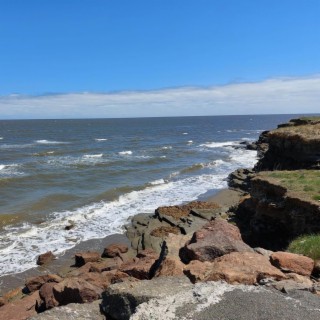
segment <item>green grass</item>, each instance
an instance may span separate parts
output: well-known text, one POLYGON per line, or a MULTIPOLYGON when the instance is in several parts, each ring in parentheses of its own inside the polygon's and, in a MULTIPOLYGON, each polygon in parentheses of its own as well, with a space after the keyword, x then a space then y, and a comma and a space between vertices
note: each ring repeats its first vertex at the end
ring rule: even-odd
POLYGON ((320 234, 312 234, 310 235, 304 235, 297 238, 290 243, 287 250, 293 253, 302 254, 311 258, 315 260, 320 259, 320 234))
POLYGON ((316 140, 320 139, 320 123, 315 123, 317 124, 308 124, 296 126, 292 126, 279 128, 271 131, 270 132, 271 135, 287 137, 291 136, 295 136, 308 140, 316 140))
POLYGON ((320 201, 320 170, 299 170, 295 171, 282 171, 262 172, 259 174, 260 176, 270 178, 278 184, 286 188, 289 192, 293 192, 300 195, 301 197, 309 199, 316 201, 320 201))

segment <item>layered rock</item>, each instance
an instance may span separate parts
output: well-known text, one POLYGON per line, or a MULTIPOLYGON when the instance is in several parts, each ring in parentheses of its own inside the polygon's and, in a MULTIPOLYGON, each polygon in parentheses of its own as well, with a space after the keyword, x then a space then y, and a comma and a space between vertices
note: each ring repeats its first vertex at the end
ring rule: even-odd
POLYGON ((194 234, 190 240, 181 251, 180 255, 183 261, 188 262, 192 260, 207 261, 212 261, 216 258, 231 252, 252 252, 252 249, 242 241, 241 235, 239 229, 235 226, 220 218, 218 218, 209 222, 196 232, 194 234))

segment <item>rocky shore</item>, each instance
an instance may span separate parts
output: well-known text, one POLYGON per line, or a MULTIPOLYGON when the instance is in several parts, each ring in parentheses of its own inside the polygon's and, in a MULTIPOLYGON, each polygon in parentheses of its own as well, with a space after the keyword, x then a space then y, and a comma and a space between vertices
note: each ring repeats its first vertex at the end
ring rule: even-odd
POLYGON ((260 158, 255 168, 238 170, 229 175, 229 188, 204 201, 194 201, 188 204, 156 208, 153 215, 143 213, 136 215, 126 227, 126 237, 111 238, 107 241, 93 242, 80 250, 71 252, 64 265, 55 269, 50 261, 52 257, 49 253, 39 258, 39 263, 43 263, 43 270, 28 277, 23 288, 19 287, 3 294, 0 300, 0 319, 115 319, 315 319, 320 318, 320 263, 309 257, 285 251, 289 241, 297 235, 320 232, 319 180, 320 146, 320 118, 305 118, 291 121, 269 132, 264 132, 256 143, 246 145, 248 149, 256 148, 260 158), (310 188, 310 181, 316 181, 314 190, 310 188), (299 180, 300 184, 293 184, 294 179, 299 180))

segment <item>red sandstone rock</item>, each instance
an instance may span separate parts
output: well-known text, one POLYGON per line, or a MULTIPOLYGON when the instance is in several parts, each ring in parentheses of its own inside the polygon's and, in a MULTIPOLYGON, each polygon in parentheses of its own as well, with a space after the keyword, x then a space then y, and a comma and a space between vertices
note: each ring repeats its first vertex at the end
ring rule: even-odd
POLYGON ((91 284, 95 286, 105 290, 111 283, 111 279, 112 279, 115 273, 115 270, 111 271, 107 271, 100 273, 90 272, 83 274, 79 277, 76 279, 81 279, 86 281, 91 284))
POLYGON ((141 280, 146 280, 150 278, 149 275, 150 269, 158 257, 158 254, 156 253, 151 249, 147 249, 142 251, 136 256, 138 257, 123 263, 119 270, 131 276, 141 280))
POLYGON ((53 288, 53 287, 57 284, 53 282, 49 282, 44 284, 43 284, 39 291, 40 298, 41 298, 43 302, 41 306, 46 310, 58 306, 59 304, 54 297, 53 288))
POLYGON ((117 270, 111 280, 111 282, 112 284, 124 282, 134 282, 139 281, 138 279, 130 276, 126 273, 122 272, 118 270, 117 270))
POLYGON ((273 265, 282 270, 288 272, 293 272, 302 275, 306 276, 310 276, 312 272, 314 267, 314 263, 313 259, 309 258, 308 257, 296 254, 287 252, 275 252, 270 256, 270 260, 273 265))
POLYGON ((82 252, 75 254, 75 265, 79 267, 83 266, 84 265, 89 262, 95 262, 100 261, 100 255, 98 252, 94 252, 88 251, 86 252, 82 252))
POLYGON ((210 272, 212 269, 213 264, 214 263, 205 261, 206 262, 202 262, 198 260, 192 260, 184 269, 184 273, 190 280, 193 283, 204 281, 204 280, 210 272))
POLYGON ((71 303, 82 303, 91 302, 100 298, 103 290, 97 286, 93 285, 87 281, 82 279, 66 278, 61 282, 53 286, 53 291, 54 297, 59 304, 60 305, 65 305, 71 303))
POLYGON ((161 264, 155 274, 156 277, 165 276, 182 276, 183 274, 184 265, 179 258, 172 256, 167 256, 161 264))
POLYGON ((37 314, 36 309, 36 305, 38 305, 40 301, 39 292, 37 291, 29 295, 22 299, 14 301, 15 302, 10 302, 6 304, 0 308, 0 319, 7 320, 25 320, 37 314))
POLYGON ((193 260, 208 261, 212 261, 218 257, 231 252, 254 252, 251 248, 242 241, 241 235, 239 229, 225 220, 220 218, 211 221, 204 225, 201 229, 194 233, 189 243, 186 244, 181 253, 182 259, 188 261, 193 260))
POLYGON ((128 246, 124 244, 112 244, 105 248, 103 253, 102 256, 105 257, 113 258, 119 256, 119 255, 127 252, 128 250, 128 246))
POLYGON ((117 269, 122 265, 123 261, 118 257, 117 257, 113 259, 103 260, 105 261, 91 263, 91 266, 89 270, 91 272, 96 272, 100 273, 104 271, 108 271, 117 269))
POLYGON ((36 277, 28 278, 25 285, 29 291, 29 292, 33 292, 41 288, 42 285, 48 282, 52 282, 57 283, 63 280, 62 279, 62 278, 57 275, 53 274, 48 274, 39 276, 36 277))
POLYGON ((260 254, 249 252, 233 252, 216 259, 212 264, 212 269, 208 275, 203 280, 210 281, 224 280, 231 284, 245 284, 250 285, 258 283, 261 279, 268 278, 279 280, 285 279, 286 277, 280 270, 271 265, 268 259, 260 254))
POLYGON ((41 265, 46 264, 50 262, 55 259, 55 255, 50 251, 47 252, 38 256, 37 261, 37 265, 41 265))

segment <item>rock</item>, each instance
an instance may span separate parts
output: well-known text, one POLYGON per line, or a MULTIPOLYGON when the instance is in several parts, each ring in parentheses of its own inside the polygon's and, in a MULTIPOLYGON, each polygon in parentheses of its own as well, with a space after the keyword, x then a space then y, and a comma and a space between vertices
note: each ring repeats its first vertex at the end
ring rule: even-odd
POLYGON ((168 249, 168 255, 175 256, 179 256, 179 253, 181 249, 190 238, 190 236, 186 235, 181 235, 183 234, 177 235, 173 234, 169 234, 167 238, 166 237, 166 242, 168 249))
POLYGON ((59 305, 54 296, 53 289, 53 288, 55 285, 55 283, 50 282, 48 283, 43 284, 39 291, 40 298, 41 298, 43 302, 40 307, 39 309, 41 310, 45 310, 50 309, 59 305))
POLYGON ((134 282, 139 281, 138 279, 130 276, 126 273, 122 272, 118 270, 117 270, 113 276, 111 280, 111 282, 112 284, 124 282, 134 282))
POLYGON ((242 169, 238 169, 228 175, 228 183, 229 187, 241 190, 242 191, 249 191, 251 186, 251 179, 254 177, 255 173, 250 169, 244 169, 240 168, 242 169))
POLYGON ((118 283, 111 286, 103 293, 103 300, 101 306, 104 313, 112 318, 117 320, 120 319, 124 320, 129 318, 135 311, 138 305, 151 299, 158 298, 163 298, 191 289, 193 285, 184 277, 159 277, 149 281, 142 281, 130 283, 118 283))
POLYGON ((293 272, 302 275, 306 276, 310 276, 313 270, 314 266, 314 261, 310 258, 300 255, 292 253, 286 252, 282 252, 278 251, 280 252, 275 252, 271 255, 270 260, 273 265, 282 270, 286 272, 293 272))
POLYGON ((105 257, 113 258, 118 256, 122 253, 126 253, 128 250, 128 246, 124 244, 112 244, 105 248, 103 253, 102 256, 105 257))
POLYGON ((101 273, 97 273, 91 272, 82 274, 81 276, 77 278, 77 280, 80 279, 84 280, 97 287, 101 289, 106 289, 111 283, 112 278, 113 278, 116 271, 114 270, 110 271, 105 271, 101 273))
POLYGON ((169 320, 195 319, 200 320, 235 320, 264 319, 311 320, 319 318, 320 312, 318 306, 319 302, 318 298, 307 292, 299 291, 299 293, 304 293, 304 296, 297 295, 295 291, 292 294, 293 299, 288 299, 288 295, 258 287, 240 285, 234 286, 221 282, 198 283, 193 285, 192 289, 160 299, 153 299, 138 306, 135 313, 131 316, 131 320, 151 319, 156 320, 164 319, 169 320))
POLYGON ((155 273, 156 278, 157 277, 164 276, 182 276, 183 274, 184 265, 179 258, 172 256, 167 256, 163 261, 160 266, 155 273))
POLYGON ((53 286, 54 297, 60 305, 65 305, 71 303, 82 303, 91 302, 100 298, 102 291, 102 289, 82 279, 68 278, 53 286))
POLYGON ((118 257, 117 258, 105 260, 100 262, 96 262, 90 263, 90 267, 89 271, 92 272, 96 272, 100 273, 104 271, 108 271, 117 269, 122 265, 123 261, 118 257))
POLYGON ((314 268, 312 274, 318 277, 320 276, 320 260, 315 260, 314 264, 314 268))
POLYGON ((271 286, 276 289, 282 292, 287 293, 291 291, 300 290, 312 291, 313 287, 313 284, 299 283, 291 279, 287 279, 289 280, 284 280, 272 283, 271 286))
POLYGON ((255 252, 264 256, 268 258, 270 258, 270 257, 273 252, 274 251, 264 249, 259 247, 255 248, 254 249, 255 252))
POLYGON ((65 306, 58 307, 39 314, 35 316, 30 318, 29 320, 76 320, 102 320, 106 317, 100 313, 100 309, 99 305, 101 301, 98 300, 91 303, 81 304, 76 304, 72 303, 65 306))
POLYGON ((46 264, 50 262, 55 259, 55 255, 50 251, 47 252, 38 256, 37 261, 37 265, 41 265, 46 264))
POLYGON ((62 281, 62 279, 60 276, 53 274, 48 274, 39 276, 36 277, 28 278, 25 285, 29 292, 33 292, 40 289, 42 285, 48 282, 51 282, 58 283, 62 281))
POLYGON ((190 280, 193 283, 204 281, 208 275, 212 270, 213 266, 213 262, 206 262, 208 261, 203 262, 196 260, 192 260, 184 269, 184 273, 190 280))
POLYGON ((148 249, 138 253, 137 257, 122 264, 119 270, 131 276, 141 280, 148 279, 150 279, 150 270, 153 265, 158 257, 158 255, 152 250, 148 249))
POLYGON ((93 252, 89 251, 85 252, 75 253, 75 265, 79 267, 83 266, 84 265, 89 262, 95 262, 100 261, 100 255, 98 252, 93 252))
POLYGON ((17 300, 13 302, 9 302, 0 308, 0 319, 7 320, 25 320, 37 314, 36 310, 36 306, 38 305, 40 301, 39 292, 37 291, 27 296, 22 299, 17 300))
POLYGON ((160 226, 162 227, 158 227, 152 230, 150 234, 152 236, 161 238, 166 237, 171 233, 176 234, 180 234, 180 230, 178 227, 168 226, 160 226))
POLYGON ((259 254, 252 252, 233 252, 216 259, 213 263, 211 272, 205 277, 205 280, 212 281, 223 280, 231 284, 245 284, 250 285, 259 283, 260 279, 269 278, 280 280, 287 278, 280 270, 270 264, 269 259, 259 254))
POLYGON ((286 273, 286 277, 298 283, 307 285, 308 286, 313 286, 313 281, 308 277, 304 276, 294 273, 286 273))
POLYGON ((221 207, 216 203, 212 202, 193 201, 185 205, 177 206, 168 206, 160 207, 156 209, 155 213, 160 219, 161 220, 166 218, 164 217, 171 217, 175 219, 175 220, 179 220, 180 218, 188 216, 191 210, 194 209, 213 209, 221 207))
POLYGON ((201 229, 194 233, 189 243, 188 242, 181 251, 181 256, 182 260, 187 262, 191 260, 212 261, 218 257, 231 252, 254 252, 251 248, 242 241, 241 235, 239 229, 235 226, 220 218, 214 220, 207 223, 201 229))
POLYGON ((7 301, 2 297, 0 297, 0 307, 1 307, 6 304, 7 301))

